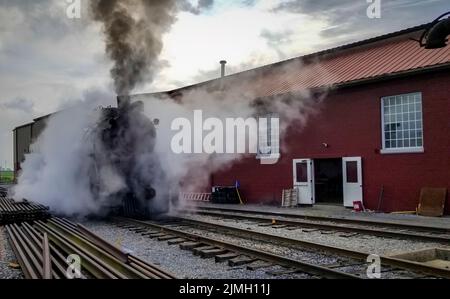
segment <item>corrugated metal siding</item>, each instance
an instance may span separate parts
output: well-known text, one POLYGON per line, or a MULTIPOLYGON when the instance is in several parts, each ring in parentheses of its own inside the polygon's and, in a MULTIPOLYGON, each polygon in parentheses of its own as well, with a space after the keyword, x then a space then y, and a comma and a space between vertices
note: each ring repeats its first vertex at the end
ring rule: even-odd
POLYGON ((236 88, 236 85, 245 84, 246 88, 252 89, 256 97, 263 97, 315 88, 336 86, 366 79, 372 79, 388 75, 426 68, 450 63, 450 46, 441 49, 429 50, 420 47, 418 43, 407 36, 375 43, 353 49, 344 50, 318 58, 317 62, 302 65, 301 58, 278 65, 275 70, 262 75, 256 70, 251 74, 239 74, 225 78, 225 83, 231 88, 236 88))

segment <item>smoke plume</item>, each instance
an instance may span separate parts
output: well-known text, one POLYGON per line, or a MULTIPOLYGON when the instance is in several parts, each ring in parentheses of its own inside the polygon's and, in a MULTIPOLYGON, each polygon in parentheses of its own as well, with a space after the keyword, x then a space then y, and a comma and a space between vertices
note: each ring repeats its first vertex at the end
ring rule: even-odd
MULTIPOLYGON (((201 192, 206 189, 211 174, 225 170, 247 155, 214 153, 175 154, 170 146, 174 133, 170 125, 175 118, 192 119, 194 110, 201 110, 204 118, 220 118, 224 123, 226 118, 241 119, 264 117, 269 114, 280 117, 281 140, 290 126, 299 130, 305 126, 310 116, 319 110, 321 99, 326 92, 326 87, 319 98, 308 91, 299 91, 294 81, 295 75, 303 66, 301 60, 284 65, 247 72, 236 76, 232 76, 193 88, 182 90, 178 96, 132 96, 133 101, 139 100, 145 103, 126 103, 117 110, 112 109, 95 110, 95 101, 58 113, 51 117, 46 129, 34 145, 35 151, 27 156, 14 195, 15 200, 25 198, 50 206, 53 210, 66 215, 106 214, 110 208, 121 204, 121 200, 129 194, 146 203, 150 200, 149 209, 157 209, 180 191, 201 192), (102 121, 105 111, 115 114, 113 118, 102 121), (152 119, 160 119, 160 124, 154 129, 152 119), (278 90, 272 90, 273 82, 277 82, 278 90), (105 138, 105 133, 115 135, 105 138)), ((176 3, 172 0, 91 0, 94 19, 102 23, 106 41, 106 52, 114 64, 111 73, 117 95, 128 95, 139 83, 151 83, 160 66, 159 56, 163 48, 162 37, 176 20, 175 16, 179 9, 196 13, 211 6, 213 1, 199 1, 196 8, 186 1, 176 3)), ((245 136, 248 132, 236 132, 236 139, 243 135, 246 140, 255 136, 245 136)), ((322 70, 319 77, 325 77, 322 70)), ((311 76, 318 77, 313 71, 311 76)))
POLYGON ((175 0, 92 0, 91 5, 94 20, 98 21, 102 23, 106 41, 106 53, 113 62, 114 66, 111 70, 111 75, 114 81, 115 90, 118 95, 128 95, 137 85, 145 80, 146 84, 152 82, 156 71, 160 68, 161 64, 157 59, 163 48, 162 36, 169 30, 176 19, 177 6, 175 0))

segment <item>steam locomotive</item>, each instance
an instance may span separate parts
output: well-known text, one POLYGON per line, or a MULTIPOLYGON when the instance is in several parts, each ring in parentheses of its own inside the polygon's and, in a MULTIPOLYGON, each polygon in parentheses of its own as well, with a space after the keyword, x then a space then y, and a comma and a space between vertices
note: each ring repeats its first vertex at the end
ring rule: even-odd
POLYGON ((168 186, 165 175, 158 158, 154 151, 156 140, 156 129, 154 123, 143 114, 143 102, 132 102, 127 97, 118 99, 118 108, 102 108, 100 119, 93 133, 92 169, 90 181, 92 193, 98 198, 106 201, 110 209, 109 213, 140 219, 154 218, 169 211, 169 194, 164 188, 168 186), (156 186, 160 187, 157 192, 156 186))

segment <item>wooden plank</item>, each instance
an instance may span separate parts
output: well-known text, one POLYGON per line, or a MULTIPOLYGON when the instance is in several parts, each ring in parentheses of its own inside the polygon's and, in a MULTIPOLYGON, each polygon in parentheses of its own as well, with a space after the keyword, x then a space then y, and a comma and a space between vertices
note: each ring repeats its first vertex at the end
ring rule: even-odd
POLYGON ((418 214, 422 216, 438 217, 442 217, 444 214, 444 210, 445 202, 447 194, 447 188, 422 188, 420 196, 420 202, 418 208, 418 214))

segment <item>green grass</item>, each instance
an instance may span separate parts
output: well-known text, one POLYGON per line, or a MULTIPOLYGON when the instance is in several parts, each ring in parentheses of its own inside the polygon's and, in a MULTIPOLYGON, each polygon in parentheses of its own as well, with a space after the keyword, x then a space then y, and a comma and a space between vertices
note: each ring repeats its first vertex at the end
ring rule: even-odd
POLYGON ((14 179, 14 172, 10 171, 0 171, 0 183, 12 183, 14 179))

